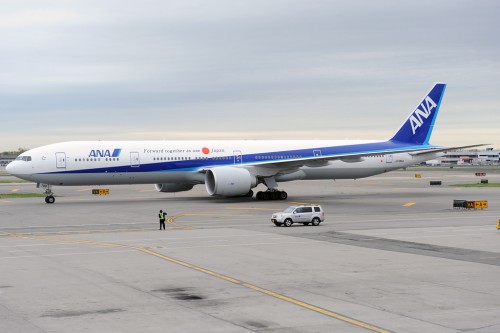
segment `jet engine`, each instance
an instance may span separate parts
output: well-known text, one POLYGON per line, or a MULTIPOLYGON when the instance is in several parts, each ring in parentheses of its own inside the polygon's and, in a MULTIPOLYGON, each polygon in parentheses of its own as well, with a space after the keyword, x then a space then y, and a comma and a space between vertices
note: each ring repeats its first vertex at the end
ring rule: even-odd
POLYGON ((225 196, 240 196, 247 195, 251 189, 257 185, 256 177, 252 176, 248 170, 242 168, 232 167, 215 167, 207 171, 205 177, 205 183, 208 194, 212 196, 216 195, 225 196))
POLYGON ((194 185, 193 184, 185 183, 165 183, 161 184, 155 184, 155 189, 159 192, 176 192, 187 191, 192 189, 194 185))

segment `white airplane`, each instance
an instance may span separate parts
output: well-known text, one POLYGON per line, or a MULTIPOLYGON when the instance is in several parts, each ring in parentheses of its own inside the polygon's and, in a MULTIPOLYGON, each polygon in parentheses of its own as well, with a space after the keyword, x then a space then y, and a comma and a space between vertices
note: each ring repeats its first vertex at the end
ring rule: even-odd
POLYGON ((265 192, 258 192, 256 196, 259 200, 287 199, 287 193, 278 189, 277 183, 296 180, 341 179, 356 179, 375 175, 434 159, 443 151, 474 146, 445 148, 428 144, 446 85, 438 82, 434 86, 391 138, 383 141, 326 141, 322 140, 262 141, 247 140, 235 141, 80 141, 51 144, 27 151, 7 166, 7 171, 16 177, 35 182, 46 190, 46 203, 55 203, 52 186, 131 184, 154 184, 158 192, 177 192, 191 190, 195 184, 205 184, 208 194, 212 196, 253 196, 252 188, 262 183, 268 188, 265 192))

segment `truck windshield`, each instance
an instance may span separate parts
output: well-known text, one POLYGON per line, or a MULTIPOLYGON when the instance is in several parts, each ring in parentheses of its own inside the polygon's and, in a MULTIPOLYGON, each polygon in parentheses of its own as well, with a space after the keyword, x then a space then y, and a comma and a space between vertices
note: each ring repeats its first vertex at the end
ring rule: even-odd
POLYGON ((289 213, 293 212, 293 210, 297 207, 295 206, 291 206, 287 207, 284 211, 284 213, 289 213))

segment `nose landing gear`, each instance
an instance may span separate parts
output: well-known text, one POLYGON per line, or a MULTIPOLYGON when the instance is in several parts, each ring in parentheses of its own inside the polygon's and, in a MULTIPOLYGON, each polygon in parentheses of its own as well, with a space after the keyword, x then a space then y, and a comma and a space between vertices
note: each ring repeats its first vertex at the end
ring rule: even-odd
POLYGON ((48 204, 53 204, 55 201, 55 197, 52 195, 47 195, 49 196, 45 197, 45 202, 48 204))
POLYGON ((52 186, 48 184, 42 184, 38 183, 37 186, 37 188, 41 187, 45 189, 44 194, 46 194, 45 201, 47 204, 51 204, 55 203, 55 199, 54 194, 52 191, 52 186))

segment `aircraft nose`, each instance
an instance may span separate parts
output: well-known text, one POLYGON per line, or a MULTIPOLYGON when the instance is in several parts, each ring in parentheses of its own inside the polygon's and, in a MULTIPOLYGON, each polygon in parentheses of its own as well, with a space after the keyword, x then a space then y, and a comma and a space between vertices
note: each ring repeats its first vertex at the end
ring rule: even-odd
POLYGON ((14 161, 10 163, 6 166, 6 170, 9 174, 14 175, 15 175, 15 169, 16 171, 15 163, 14 161))

